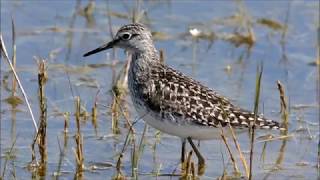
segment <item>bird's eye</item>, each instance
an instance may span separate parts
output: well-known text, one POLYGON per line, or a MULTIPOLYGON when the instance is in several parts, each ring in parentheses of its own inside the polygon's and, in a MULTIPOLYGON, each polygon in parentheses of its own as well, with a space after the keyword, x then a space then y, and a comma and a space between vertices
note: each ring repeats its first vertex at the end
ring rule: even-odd
POLYGON ((129 40, 131 38, 131 34, 127 33, 125 33, 120 37, 124 40, 129 40))

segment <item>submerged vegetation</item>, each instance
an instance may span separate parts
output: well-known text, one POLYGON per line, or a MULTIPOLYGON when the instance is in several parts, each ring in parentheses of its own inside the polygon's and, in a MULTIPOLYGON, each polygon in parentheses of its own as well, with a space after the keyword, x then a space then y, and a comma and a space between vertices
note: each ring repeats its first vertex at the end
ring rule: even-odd
MULTIPOLYGON (((8 10, 1 12, 2 26, 9 27, 5 18, 9 18, 12 12, 11 28, 2 28, 0 36, 1 50, 1 99, 0 120, 1 124, 0 179, 19 179, 26 176, 36 179, 51 176, 55 178, 93 179, 110 178, 116 179, 163 178, 200 179, 204 178, 229 179, 239 178, 252 179, 264 179, 282 177, 317 178, 320 165, 319 115, 320 99, 320 63, 319 53, 320 42, 313 42, 317 27, 320 34, 319 13, 313 6, 320 6, 312 1, 303 5, 296 1, 281 2, 281 8, 277 9, 277 3, 254 3, 238 0, 228 2, 226 7, 218 2, 198 2, 204 11, 195 15, 192 3, 178 3, 174 1, 106 1, 85 1, 77 0, 71 3, 52 3, 58 7, 72 11, 71 15, 53 13, 47 9, 52 24, 39 27, 34 24, 23 24, 24 18, 16 9, 35 9, 33 5, 18 1, 8 2, 1 2, 8 10), (251 125, 249 132, 241 133, 231 127, 217 129, 221 136, 221 140, 195 143, 205 154, 207 164, 203 166, 198 160, 194 151, 187 147, 183 162, 179 163, 180 151, 180 140, 162 133, 143 123, 143 117, 138 117, 131 103, 127 88, 127 77, 131 56, 114 49, 108 53, 95 56, 96 61, 92 61, 79 59, 87 49, 113 37, 119 25, 131 22, 141 22, 151 27, 154 40, 161 47, 160 54, 161 62, 169 64, 197 79, 206 81, 209 87, 215 87, 237 103, 248 107, 253 106, 255 116, 262 112, 280 121, 285 130, 280 133, 267 131, 259 132, 251 125), (303 10, 306 14, 315 13, 316 23, 303 13, 302 20, 296 17, 301 16, 295 9, 303 10), (180 7, 190 9, 190 15, 186 15, 180 7), (12 44, 10 57, 7 50, 10 39, 12 44), (233 10, 221 12, 214 7, 229 9, 233 10), (255 10, 268 10, 267 14, 255 10), (62 21, 64 25, 52 23, 62 21), (28 47, 22 48, 26 40, 28 47), (256 69, 257 64, 261 64, 261 68, 256 69), (210 12, 211 5, 215 12, 210 12), (300 25, 307 29, 300 30, 300 25)), ((45 15, 37 9, 35 20, 45 15)))

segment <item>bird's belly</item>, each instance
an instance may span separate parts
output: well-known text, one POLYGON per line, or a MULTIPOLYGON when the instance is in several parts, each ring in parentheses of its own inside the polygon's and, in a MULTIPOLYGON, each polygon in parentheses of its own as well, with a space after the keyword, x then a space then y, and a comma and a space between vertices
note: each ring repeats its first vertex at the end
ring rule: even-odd
POLYGON ((156 115, 151 112, 148 113, 139 108, 137 108, 138 113, 146 123, 154 128, 159 130, 165 133, 183 138, 191 137, 193 139, 200 140, 204 140, 217 139, 221 137, 220 130, 219 128, 209 127, 202 127, 198 125, 184 124, 173 122, 174 121, 158 118, 160 117, 156 115))
POLYGON ((195 125, 194 126, 190 125, 183 125, 166 121, 161 121, 157 119, 156 119, 150 115, 147 115, 147 116, 143 118, 145 122, 154 128, 159 130, 165 133, 183 138, 191 137, 192 139, 203 140, 217 139, 221 137, 220 132, 218 128, 202 127, 195 125))

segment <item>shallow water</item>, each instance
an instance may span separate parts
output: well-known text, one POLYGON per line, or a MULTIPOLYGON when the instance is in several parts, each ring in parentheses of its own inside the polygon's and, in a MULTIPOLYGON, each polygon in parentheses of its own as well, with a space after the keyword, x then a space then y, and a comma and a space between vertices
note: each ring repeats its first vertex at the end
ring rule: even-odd
MULTIPOLYGON (((85 18, 80 12, 89 2, 84 1, 78 4, 74 1, 39 2, 35 1, 1 1, 1 31, 10 56, 12 52, 11 43, 11 16, 15 22, 17 53, 17 70, 22 83, 29 97, 37 120, 39 116, 37 70, 36 56, 46 59, 47 65, 48 81, 46 85, 46 94, 48 106, 47 142, 48 158, 46 178, 53 178, 57 171, 61 172, 60 179, 72 179, 76 172, 76 162, 73 150, 76 147, 74 137, 76 130, 74 114, 75 110, 75 96, 80 96, 82 106, 90 113, 96 98, 98 103, 98 116, 97 129, 92 125, 90 116, 81 122, 81 132, 84 137, 83 149, 85 167, 97 166, 101 170, 86 170, 83 174, 84 179, 108 179, 117 173, 115 166, 128 132, 125 119, 121 116, 119 123, 121 134, 112 134, 111 113, 113 71, 119 72, 126 60, 125 53, 117 49, 115 59, 112 50, 85 58, 81 57, 84 53, 110 40, 110 23, 114 34, 121 25, 132 22, 132 9, 144 15, 141 21, 149 25, 152 31, 158 32, 155 41, 157 48, 164 50, 165 63, 189 75, 224 95, 243 108, 254 109, 255 82, 258 65, 263 64, 263 71, 260 102, 260 111, 269 117, 280 121, 280 101, 276 81, 280 80, 284 86, 289 103, 289 138, 285 140, 275 140, 267 143, 264 161, 261 155, 264 144, 259 139, 255 142, 253 175, 255 179, 317 179, 317 144, 319 140, 319 108, 316 97, 317 66, 311 65, 317 58, 317 29, 319 22, 318 1, 264 1, 260 2, 248 1, 231 1, 227 2, 217 1, 167 1, 97 1, 91 18, 85 18), (232 34, 240 28, 238 32, 247 33, 247 28, 252 26, 256 41, 249 51, 247 44, 242 44, 238 47, 221 38, 212 41, 208 38, 192 37, 188 30, 195 28, 207 34, 214 33, 220 37, 232 34), (64 117, 60 114, 70 112, 70 124, 64 156, 60 154, 59 144, 63 149, 64 139, 64 117), (263 18, 279 23, 281 28, 256 22, 263 18), (119 60, 114 69, 109 65, 119 60), (59 171, 59 158, 62 163, 59 171), (111 23, 108 18, 108 11, 110 15, 111 23)), ((34 129, 25 103, 14 108, 4 100, 11 96, 11 73, 5 61, 1 62, 1 176, 5 166, 5 179, 12 179, 14 174, 18 179, 30 179, 34 174, 26 168, 31 159, 30 147, 34 134, 34 129), (12 158, 5 162, 6 157, 13 143, 12 158)), ((180 139, 162 133, 159 138, 155 129, 149 127, 145 134, 144 150, 139 161, 138 175, 140 179, 154 179, 157 171, 161 175, 170 174, 175 170, 179 173, 180 139)), ((233 168, 224 143, 220 140, 201 142, 201 151, 207 160, 207 169, 201 179, 217 178, 222 175, 225 167, 228 174, 232 176, 233 168)), ((130 177, 132 164, 131 157, 133 147, 132 142, 123 154, 121 170, 125 176, 130 177)), ((245 133, 237 137, 248 162, 250 147, 249 136, 245 133)), ((130 122, 139 118, 132 107, 130 97, 126 97, 125 107, 128 107, 130 122)), ((135 124, 137 147, 144 127, 142 119, 135 124)), ((245 175, 240 159, 231 139, 228 140, 241 172, 245 175)), ((257 132, 257 137, 270 133, 279 136, 277 132, 257 132)), ((169 176, 159 176, 158 179, 169 179, 169 176)), ((22 98, 20 91, 17 95, 22 98)))

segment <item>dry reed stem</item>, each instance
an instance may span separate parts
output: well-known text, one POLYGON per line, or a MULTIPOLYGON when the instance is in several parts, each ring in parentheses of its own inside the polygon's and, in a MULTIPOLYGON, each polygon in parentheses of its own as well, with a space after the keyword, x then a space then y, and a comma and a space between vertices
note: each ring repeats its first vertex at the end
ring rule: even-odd
POLYGON ((275 163, 279 168, 282 163, 284 159, 284 154, 287 141, 285 140, 283 140, 282 143, 281 148, 280 146, 279 154, 276 160, 276 163, 275 163))
POLYGON ((97 103, 95 102, 93 107, 92 110, 92 123, 94 127, 94 128, 96 132, 97 126, 97 113, 98 115, 97 103))
POLYGON ((67 112, 63 114, 64 118, 64 132, 65 134, 68 133, 70 118, 70 114, 71 113, 67 112))
POLYGON ((45 65, 45 61, 43 60, 38 60, 38 83, 39 87, 38 91, 39 103, 40 115, 39 119, 40 125, 38 131, 37 131, 33 140, 33 143, 31 144, 32 160, 28 167, 32 168, 37 167, 36 169, 37 173, 41 176, 45 176, 46 175, 47 161, 47 155, 46 138, 47 116, 47 107, 45 93, 45 85, 47 78, 45 65), (35 145, 37 142, 40 156, 40 162, 39 165, 36 159, 35 146, 35 145))
POLYGON ((116 166, 116 170, 117 172, 116 175, 111 179, 117 180, 121 180, 126 178, 122 175, 121 168, 121 161, 123 157, 123 156, 122 152, 119 156, 116 166))
POLYGON ((76 121, 77 133, 80 134, 80 121, 81 111, 80 98, 78 95, 76 98, 76 113, 75 111, 76 121))
POLYGON ((61 175, 62 162, 63 162, 66 152, 68 143, 68 138, 65 133, 64 136, 63 149, 62 147, 59 140, 59 137, 57 137, 57 140, 59 148, 59 160, 57 164, 59 165, 57 165, 57 169, 53 174, 53 176, 57 176, 61 175))
POLYGON ((123 157, 123 152, 121 152, 118 158, 116 166, 116 170, 117 172, 114 178, 112 179, 120 179, 124 177, 122 174, 121 169, 121 164, 122 162, 121 161, 123 157))
MULTIPOLYGON (((134 134, 135 132, 134 127, 133 129, 131 122, 129 125, 129 130, 126 136, 122 149, 118 158, 116 167, 117 173, 113 178, 114 179, 124 179, 124 176, 122 175, 121 168, 121 159, 123 158, 123 154, 125 151, 129 141, 130 134, 134 134)), ((127 120, 128 122, 130 121, 128 120, 127 120)), ((120 109, 121 111, 121 108, 120 109)))
POLYGON ((286 140, 295 136, 291 135, 284 135, 282 136, 276 137, 265 140, 257 141, 257 143, 270 142, 270 141, 281 140, 286 140))
POLYGON ((83 153, 83 138, 81 134, 80 123, 81 108, 80 105, 80 99, 77 95, 76 100, 76 114, 75 112, 76 118, 77 132, 75 136, 76 145, 77 145, 75 152, 76 159, 77 165, 77 172, 79 172, 80 177, 82 172, 84 168, 84 163, 83 165, 84 160, 83 153))
POLYGON ((282 142, 282 144, 279 153, 278 157, 275 164, 278 166, 283 162, 285 149, 287 141, 288 133, 288 112, 287 99, 285 95, 285 91, 283 87, 283 86, 279 80, 277 81, 277 85, 280 95, 281 110, 282 116, 282 125, 285 129, 285 131, 281 132, 284 136, 281 136, 281 138, 285 137, 282 142))
POLYGON ((277 84, 277 85, 280 95, 280 102, 281 108, 280 112, 282 113, 282 125, 285 127, 286 131, 285 133, 287 134, 288 130, 288 114, 287 99, 285 95, 285 91, 281 82, 278 79, 277 84))
POLYGON ((133 146, 131 150, 132 150, 131 153, 131 176, 133 179, 137 179, 138 175, 137 177, 137 171, 136 166, 137 158, 136 153, 137 155, 136 145, 135 136, 130 136, 131 142, 133 146))
MULTIPOLYGON (((5 160, 5 162, 3 164, 4 167, 2 172, 2 176, 0 176, 0 180, 2 180, 3 177, 4 179, 6 170, 8 159, 9 161, 10 157, 13 153, 14 147, 16 143, 16 140, 18 139, 15 138, 12 143, 10 149, 8 153, 6 153, 5 160)), ((0 169, 1 171, 1 167, 0 169)))
POLYGON ((260 160, 264 163, 266 157, 266 153, 267 143, 269 142, 264 142, 262 150, 260 157, 260 160))
POLYGON ((34 128, 35 126, 36 133, 38 133, 38 129, 37 124, 34 117, 31 107, 30 103, 29 102, 27 94, 26 94, 24 89, 19 78, 17 73, 14 68, 13 64, 10 62, 12 62, 9 58, 7 52, 3 39, 1 32, 0 35, 0 42, 1 54, 8 63, 12 71, 20 89, 23 95, 29 111, 31 118, 33 122, 34 128))
POLYGON ((193 151, 192 150, 187 154, 187 158, 185 162, 184 161, 185 166, 184 164, 185 169, 182 173, 181 175, 182 179, 187 179, 189 175, 191 163, 192 153, 193 151))
POLYGON ((112 133, 115 134, 119 134, 120 132, 120 130, 118 126, 120 125, 118 125, 119 117, 119 109, 118 111, 119 106, 118 101, 116 95, 113 96, 112 108, 111 106, 112 124, 112 133))
MULTIPOLYGON (((5 178, 5 174, 7 166, 8 161, 11 159, 11 156, 14 156, 13 152, 16 141, 16 132, 15 128, 16 120, 16 106, 20 103, 9 103, 12 105, 11 114, 12 119, 11 132, 11 139, 13 140, 9 151, 5 153, 5 155, 3 159, 5 159, 4 163, 2 164, 0 160, 0 173, 2 165, 4 166, 2 173, 2 175, 0 175, 0 180, 5 178)), ((16 47, 15 38, 16 36, 15 31, 15 27, 13 17, 12 19, 12 61, 14 69, 16 69, 16 47)), ((12 87, 11 91, 12 93, 11 97, 7 98, 7 100, 12 99, 20 100, 21 99, 15 96, 16 92, 16 81, 14 77, 12 77, 12 87)), ((15 168, 13 165, 13 169, 11 173, 14 177, 15 175, 15 168)), ((0 115, 0 121, 2 120, 1 117, 1 112, 0 115)), ((1 121, 0 124, 0 129, 2 129, 1 126, 1 121)), ((2 84, 0 81, 0 87, 2 84)), ((0 139, 1 137, 1 131, 0 133, 0 139)), ((2 79, 1 78, 1 74, 0 77, 1 81, 2 79)), ((0 93, 0 98, 1 96, 1 91, 0 93)), ((1 106, 0 104, 0 108, 1 110, 1 106)), ((1 155, 1 151, 0 149, 0 153, 1 155)), ((1 68, 1 64, 0 66, 1 68)))
POLYGON ((250 167, 249 176, 249 180, 252 180, 252 176, 253 172, 252 173, 253 161, 253 155, 254 147, 255 131, 255 127, 256 121, 258 114, 258 110, 260 94, 261 81, 263 69, 262 65, 260 69, 258 67, 257 71, 256 82, 255 95, 254 112, 254 120, 252 124, 250 122, 250 126, 249 130, 251 138, 250 145, 250 167))
POLYGON ((234 170, 237 174, 241 172, 239 170, 237 164, 233 155, 229 146, 227 142, 227 140, 224 134, 223 128, 221 126, 220 130, 221 130, 220 136, 221 135, 223 141, 227 148, 228 152, 230 156, 230 158, 232 162, 234 170))
MULTIPOLYGON (((148 126, 146 123, 144 126, 143 132, 141 136, 138 148, 138 150, 135 150, 135 143, 134 145, 134 151, 132 161, 133 159, 132 167, 133 177, 135 178, 137 177, 138 167, 138 163, 143 151, 144 145, 145 136, 148 126)), ((132 142, 134 143, 136 142, 132 142)))
POLYGON ((94 127, 95 131, 96 136, 97 134, 97 129, 98 125, 97 123, 98 109, 97 105, 98 101, 98 95, 100 91, 99 89, 95 97, 94 105, 92 109, 92 113, 91 115, 92 119, 92 123, 94 127))
POLYGON ((284 91, 284 89, 282 84, 278 79, 277 84, 277 85, 280 95, 280 99, 281 111, 279 112, 282 112, 287 109, 287 105, 285 96, 284 91))
POLYGON ((112 89, 113 95, 113 100, 111 108, 112 118, 112 131, 114 134, 118 134, 120 133, 119 124, 119 112, 121 104, 122 98, 126 95, 127 89, 127 78, 129 70, 130 61, 127 61, 126 64, 125 64, 117 77, 112 89))
MULTIPOLYGON (((318 35, 317 52, 317 58, 316 63, 318 63, 318 74, 316 80, 316 87, 317 95, 318 107, 320 107, 320 40, 319 42, 320 36, 320 25, 318 25, 318 29, 317 33, 318 35)), ((320 143, 320 139, 319 137, 318 144, 318 160, 317 164, 318 172, 320 172, 320 143)), ((318 119, 320 119, 320 110, 318 113, 318 119)), ((320 173, 318 173, 318 178, 320 175, 320 173)))
POLYGON ((195 173, 195 167, 194 162, 191 162, 191 170, 190 168, 192 179, 195 179, 197 177, 195 173))
MULTIPOLYGON (((116 167, 117 171, 117 174, 112 178, 115 179, 123 179, 126 177, 122 175, 121 168, 121 159, 123 158, 123 154, 126 150, 127 145, 128 147, 129 140, 130 135, 133 135, 132 142, 134 146, 133 148, 132 157, 132 163, 133 161, 132 168, 132 177, 137 177, 136 174, 136 169, 139 156, 136 155, 135 140, 134 136, 135 132, 135 129, 133 128, 133 124, 132 124, 124 111, 121 106, 121 104, 119 104, 119 110, 122 114, 126 121, 129 126, 129 130, 126 136, 125 141, 123 145, 122 149, 118 158, 116 167)), ((141 151, 142 141, 140 141, 140 144, 138 153, 142 154, 141 153, 141 151)), ((142 139, 145 136, 146 128, 148 126, 145 126, 144 131, 142 135, 142 139)))
POLYGON ((84 166, 83 165, 83 160, 84 162, 83 155, 83 150, 82 146, 83 138, 80 133, 80 135, 78 134, 76 134, 75 137, 76 142, 77 146, 76 150, 75 148, 76 157, 77 167, 77 171, 82 171, 84 166))
POLYGON ((38 146, 41 159, 40 164, 40 168, 39 171, 41 168, 44 174, 46 168, 47 154, 46 132, 47 130, 47 105, 45 93, 45 86, 47 79, 46 67, 45 62, 44 60, 38 60, 38 83, 39 87, 38 92, 39 100, 40 116, 39 120, 40 122, 38 134, 38 146))
POLYGON ((245 170, 245 172, 248 179, 249 177, 249 171, 247 163, 245 158, 241 150, 240 145, 237 140, 236 136, 232 127, 229 123, 228 125, 229 125, 230 132, 231 130, 232 138, 233 140, 235 145, 240 157, 242 163, 245 170))
POLYGON ((37 140, 38 133, 37 133, 33 140, 33 143, 31 145, 31 154, 32 152, 31 157, 31 161, 29 165, 34 166, 37 164, 35 152, 35 144, 37 140))
POLYGON ((134 135, 135 133, 135 129, 133 127, 133 123, 130 122, 128 115, 122 108, 123 107, 119 106, 120 109, 122 114, 126 121, 126 122, 129 126, 130 132, 131 130, 134 135))
MULTIPOLYGON (((12 64, 14 69, 16 69, 16 39, 15 26, 13 18, 12 19, 12 52, 13 50, 12 59, 12 64)), ((14 98, 16 91, 17 82, 15 78, 12 78, 12 95, 14 98)))

